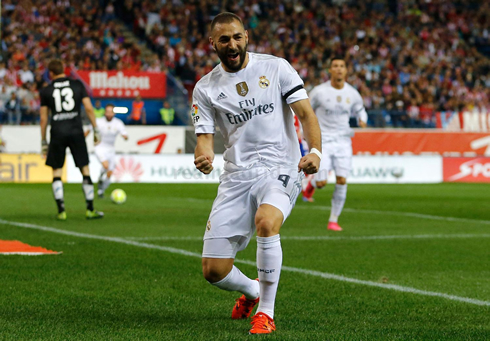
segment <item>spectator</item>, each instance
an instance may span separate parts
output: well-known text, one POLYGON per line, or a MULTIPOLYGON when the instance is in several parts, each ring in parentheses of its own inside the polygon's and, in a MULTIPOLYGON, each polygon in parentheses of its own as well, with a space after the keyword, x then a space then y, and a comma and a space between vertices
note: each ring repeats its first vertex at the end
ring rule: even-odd
POLYGON ((1 156, 1 152, 2 154, 5 150, 6 144, 5 140, 3 140, 1 130, 2 130, 2 126, 0 123, 0 167, 2 163, 1 156))
POLYGON ((5 77, 7 73, 7 69, 5 68, 5 64, 4 62, 0 62, 0 80, 1 80, 5 77))
POLYGON ((409 123, 407 114, 404 108, 404 103, 402 100, 398 100, 395 102, 395 106, 394 108, 391 112, 391 116, 393 127, 397 128, 398 127, 405 127, 405 128, 409 126, 409 123))
MULTIPOLYGON (((249 0, 239 2, 204 0, 198 6, 186 1, 149 1, 143 0, 109 1, 87 0, 83 2, 29 0, 30 6, 25 6, 22 1, 7 0, 2 13, 2 49, 8 64, 0 63, 0 85, 14 86, 14 92, 24 82, 36 82, 38 90, 47 79, 42 79, 45 61, 62 55, 76 69, 165 71, 178 77, 190 93, 198 80, 218 63, 219 59, 209 44, 206 21, 224 9, 237 13, 248 25, 250 41, 249 50, 253 52, 268 53, 286 57, 303 78, 306 90, 329 79, 324 71, 331 55, 346 55, 348 64, 353 66, 349 80, 365 98, 372 97, 372 110, 386 110, 389 95, 396 101, 400 94, 407 105, 414 99, 419 104, 432 104, 432 111, 458 110, 474 103, 487 109, 490 105, 490 60, 481 53, 490 54, 490 36, 486 19, 490 10, 489 2, 439 0, 425 1, 393 1, 388 12, 384 1, 357 2, 352 0, 328 1, 303 1, 295 6, 284 3, 249 0), (120 25, 115 23, 115 16, 133 27, 134 32, 156 52, 149 57, 136 46, 127 42, 120 25), (382 98, 374 105, 374 99, 378 94, 382 98), (427 103, 429 95, 433 103, 427 103), (347 18, 356 18, 354 23, 347 18)), ((429 126, 433 126, 433 114, 423 116, 429 126)))
POLYGON ((146 112, 144 107, 144 103, 142 100, 140 95, 138 95, 132 103, 132 110, 130 115, 128 124, 132 124, 137 125, 141 124, 146 125, 146 112))
POLYGON ((419 128, 421 127, 420 114, 420 109, 415 99, 412 99, 411 102, 410 106, 408 107, 407 112, 410 124, 408 125, 412 128, 419 128))
POLYGON ((105 110, 106 109, 102 107, 101 104, 100 100, 96 100, 95 102, 94 113, 96 118, 99 118, 104 117, 105 110))
POLYGON ((19 125, 21 121, 21 117, 20 102, 15 92, 12 92, 10 97, 7 101, 5 105, 5 110, 8 116, 8 122, 11 126, 12 125, 14 124, 19 125))
POLYGON ((7 87, 6 86, 2 86, 0 92, 0 125, 4 123, 7 118, 6 109, 6 104, 9 99, 10 99, 10 95, 7 91, 7 87))
POLYGON ((162 123, 166 125, 172 125, 173 122, 175 117, 175 110, 171 107, 169 102, 164 100, 163 104, 163 108, 160 109, 160 112, 162 123))
POLYGON ((27 62, 26 61, 23 65, 22 70, 20 70, 18 71, 18 75, 22 84, 31 83, 33 83, 35 79, 34 75, 30 69, 29 71, 29 67, 27 62))

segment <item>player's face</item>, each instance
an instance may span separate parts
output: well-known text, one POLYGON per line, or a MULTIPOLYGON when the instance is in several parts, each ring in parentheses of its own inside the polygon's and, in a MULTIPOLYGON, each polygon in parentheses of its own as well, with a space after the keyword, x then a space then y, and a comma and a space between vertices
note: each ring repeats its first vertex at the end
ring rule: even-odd
POLYGON ((226 71, 233 72, 239 71, 242 67, 245 61, 248 42, 248 34, 239 21, 235 20, 230 23, 217 24, 214 28, 210 41, 217 53, 226 71))
POLYGON ((331 77, 338 81, 342 80, 343 82, 346 78, 347 72, 346 63, 342 60, 333 60, 330 67, 330 71, 331 77))
POLYGON ((111 121, 112 119, 115 115, 114 110, 113 112, 113 107, 110 106, 105 108, 105 116, 108 121, 111 121))

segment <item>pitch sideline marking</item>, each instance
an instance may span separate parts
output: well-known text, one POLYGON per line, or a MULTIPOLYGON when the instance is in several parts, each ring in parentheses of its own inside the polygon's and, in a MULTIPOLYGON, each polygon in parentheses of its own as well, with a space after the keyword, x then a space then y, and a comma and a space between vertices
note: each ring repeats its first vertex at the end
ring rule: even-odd
MULTIPOLYGON (((406 239, 450 239, 454 238, 458 239, 471 238, 490 238, 490 234, 426 234, 422 235, 391 235, 369 236, 343 236, 345 237, 337 236, 281 236, 281 240, 311 241, 332 240, 383 240, 406 239)), ((152 240, 171 241, 201 241, 204 239, 199 236, 149 236, 145 237, 124 237, 124 239, 129 240, 140 241, 144 240, 148 241, 152 240)))
MULTIPOLYGON (((394 290, 394 291, 405 292, 427 296, 439 297, 454 301, 468 303, 480 306, 490 306, 490 301, 486 301, 452 295, 443 293, 428 291, 397 285, 380 283, 352 278, 342 276, 323 272, 287 266, 283 266, 282 270, 329 279, 380 288, 394 290)), ((50 227, 18 222, 8 221, 0 219, 0 224, 8 225, 56 233, 66 235, 84 238, 101 240, 114 242, 141 247, 150 249, 154 249, 164 251, 171 253, 201 258, 201 254, 185 250, 169 247, 133 241, 124 239, 117 237, 108 237, 58 229, 50 227)), ((256 266, 256 262, 245 260, 236 259, 235 262, 253 266, 256 266)))
MULTIPOLYGON (((481 224, 490 225, 490 220, 483 220, 473 219, 454 217, 449 217, 432 215, 410 212, 393 211, 375 210, 364 209, 348 208, 343 207, 343 212, 365 213, 370 214, 388 215, 401 216, 424 219, 433 220, 447 221, 469 223, 477 223, 481 224)), ((295 205, 295 209, 309 209, 324 210, 329 211, 332 207, 326 206, 310 205, 302 206, 295 205)), ((186 201, 195 202, 199 202, 203 203, 206 202, 212 203, 212 200, 207 199, 187 198, 181 198, 186 201)))

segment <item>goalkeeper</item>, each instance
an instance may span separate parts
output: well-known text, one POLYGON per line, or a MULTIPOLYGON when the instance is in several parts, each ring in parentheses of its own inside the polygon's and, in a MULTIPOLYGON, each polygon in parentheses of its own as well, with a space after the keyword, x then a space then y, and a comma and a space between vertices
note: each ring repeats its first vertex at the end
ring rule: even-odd
POLYGON ((55 59, 48 64, 49 75, 52 81, 49 85, 41 90, 41 100, 40 117, 42 148, 42 153, 46 158, 46 165, 53 168, 53 178, 52 189, 58 208, 57 220, 66 220, 67 216, 65 211, 63 185, 61 178, 65 159, 66 147, 70 149, 76 165, 81 171, 83 178, 82 188, 85 196, 87 210, 86 211, 86 219, 103 218, 103 213, 95 210, 93 205, 94 195, 94 186, 91 180, 88 167, 89 161, 81 117, 81 105, 84 105, 87 115, 94 129, 94 143, 98 144, 100 140, 100 133, 97 127, 92 104, 82 83, 78 80, 71 79, 65 76, 63 62, 55 59), (46 136, 49 112, 51 112, 50 144, 47 143, 46 136))

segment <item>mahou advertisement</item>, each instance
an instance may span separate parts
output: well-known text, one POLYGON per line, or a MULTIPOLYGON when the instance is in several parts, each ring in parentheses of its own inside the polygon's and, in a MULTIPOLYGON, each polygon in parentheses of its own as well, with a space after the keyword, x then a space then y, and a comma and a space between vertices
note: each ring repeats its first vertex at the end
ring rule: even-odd
POLYGON ((133 98, 139 95, 143 98, 162 98, 166 97, 166 73, 137 72, 125 71, 77 71, 78 74, 92 92, 94 97, 107 98, 115 97, 124 98, 133 98))

